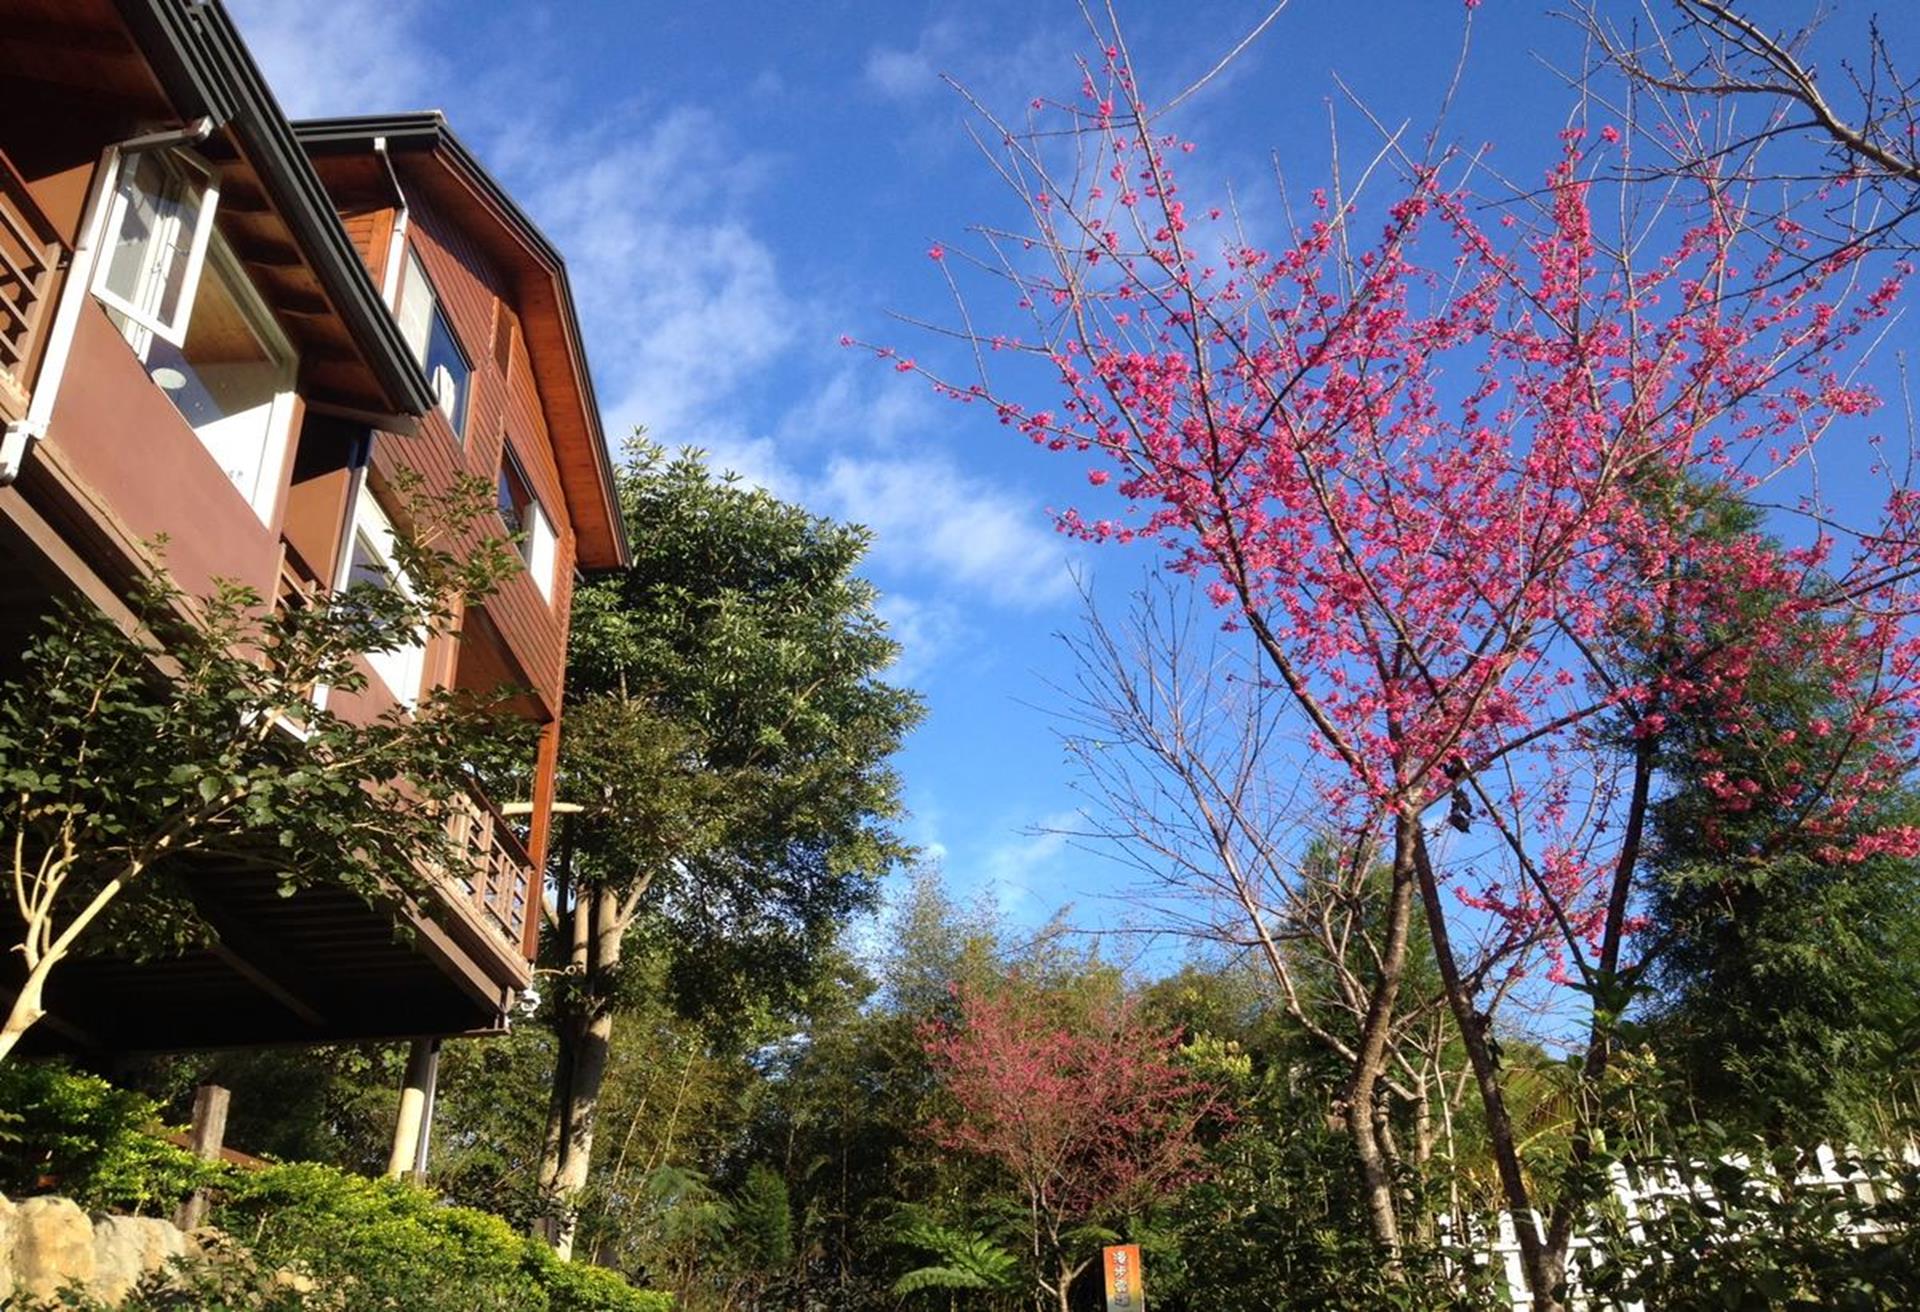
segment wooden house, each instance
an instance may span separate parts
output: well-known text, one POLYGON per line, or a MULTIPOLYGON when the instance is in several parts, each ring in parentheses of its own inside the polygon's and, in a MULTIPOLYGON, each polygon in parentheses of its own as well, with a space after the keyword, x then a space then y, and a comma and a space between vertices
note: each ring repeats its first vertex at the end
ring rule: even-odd
POLYGON ((539 728, 531 797, 472 800, 456 823, 472 863, 440 882, 427 902, 377 906, 320 888, 281 898, 270 876, 212 868, 189 881, 218 944, 177 957, 139 962, 94 956, 64 962, 50 986, 47 1038, 101 1052, 488 1032, 504 1026, 531 979, 561 718, 569 599, 576 570, 621 564, 626 538, 562 259, 435 113, 290 125, 221 6, 209 0, 0 0, 0 473, 0 668, 56 597, 79 595, 117 615, 135 581, 161 565, 150 544, 168 538, 164 566, 189 595, 230 577, 273 597, 338 588, 369 571, 390 577, 395 473, 410 468, 438 487, 463 470, 498 487, 499 525, 520 542, 524 568, 462 617, 457 637, 371 658, 367 692, 330 705, 348 716, 407 706, 433 687, 517 690, 516 708, 539 728))

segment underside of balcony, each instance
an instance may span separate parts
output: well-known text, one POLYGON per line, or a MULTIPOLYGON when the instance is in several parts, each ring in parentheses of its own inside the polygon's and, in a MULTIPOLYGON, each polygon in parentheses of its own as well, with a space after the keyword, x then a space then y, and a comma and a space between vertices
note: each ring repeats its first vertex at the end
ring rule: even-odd
POLYGON ((438 919, 402 914, 398 933, 395 912, 336 889, 314 888, 283 897, 271 871, 232 868, 198 871, 187 881, 196 907, 219 937, 216 942, 178 956, 144 960, 77 956, 55 968, 48 993, 49 1015, 34 1035, 41 1046, 116 1054, 189 1048, 392 1038, 484 1032, 502 1028, 528 978, 528 965, 493 926, 452 903, 463 890, 453 890, 438 919))

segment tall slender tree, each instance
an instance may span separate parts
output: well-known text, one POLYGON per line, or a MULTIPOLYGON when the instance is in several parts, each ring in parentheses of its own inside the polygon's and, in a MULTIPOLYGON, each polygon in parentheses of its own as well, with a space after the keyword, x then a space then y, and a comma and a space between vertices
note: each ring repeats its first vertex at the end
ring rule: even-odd
POLYGON ((638 441, 620 477, 620 497, 637 551, 631 566, 587 583, 575 594, 568 741, 563 748, 561 797, 580 808, 557 844, 552 1008, 559 1058, 540 1182, 560 1204, 557 1244, 571 1251, 566 1206, 588 1180, 598 1100, 627 975, 628 942, 643 932, 669 956, 669 978, 687 1006, 742 1015, 795 998, 840 922, 872 899, 878 878, 906 853, 894 830, 899 785, 887 762, 920 713, 918 698, 881 678, 897 649, 874 609, 875 590, 855 574, 869 541, 864 529, 825 520, 709 469, 702 456, 638 441))

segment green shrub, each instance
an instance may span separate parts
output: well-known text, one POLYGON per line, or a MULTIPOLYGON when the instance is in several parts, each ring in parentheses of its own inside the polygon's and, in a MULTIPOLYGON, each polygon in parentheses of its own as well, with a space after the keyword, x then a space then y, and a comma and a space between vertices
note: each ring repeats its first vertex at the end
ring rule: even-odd
MULTIPOLYGON (((670 1295, 635 1289, 612 1270, 560 1262, 544 1243, 522 1236, 497 1215, 443 1204, 427 1189, 303 1162, 247 1171, 206 1164, 150 1133, 157 1116, 153 1100, 59 1065, 6 1063, 0 1074, 0 1194, 61 1193, 94 1210, 167 1210, 195 1188, 210 1187, 216 1201, 211 1221, 232 1236, 239 1249, 151 1281, 124 1304, 128 1312, 189 1308, 212 1312, 400 1312, 672 1312, 670 1295), (281 1268, 308 1273, 322 1292, 306 1296, 273 1278, 281 1268)), ((98 1305, 78 1295, 47 1307, 91 1310, 98 1305)))
POLYGON ((346 1298, 348 1309, 404 1309, 419 1312, 670 1312, 672 1301, 667 1295, 635 1290, 614 1272, 560 1262, 543 1243, 516 1234, 501 1218, 471 1209, 443 1205, 426 1189, 393 1181, 371 1180, 314 1164, 292 1164, 233 1174, 213 1219, 270 1266, 291 1266, 311 1274, 324 1290, 346 1298))
POLYGON ((1840 1164, 1850 1174, 1859 1167, 1878 1182, 1871 1203, 1852 1193, 1795 1178, 1810 1165, 1796 1151, 1706 1137, 1712 1154, 1640 1162, 1642 1169, 1665 1169, 1687 1180, 1687 1190, 1660 1208, 1643 1208, 1634 1227, 1612 1213, 1603 1217, 1604 1249, 1613 1259, 1588 1276, 1587 1288, 1603 1298, 1674 1312, 1717 1312, 1721 1309, 1796 1308, 1842 1309, 1846 1312, 1893 1312, 1920 1307, 1920 1167, 1889 1157, 1845 1158, 1840 1164))
POLYGON ((0 1063, 0 1106, 9 1110, 4 1134, 0 1134, 0 1193, 14 1196, 55 1191, 91 1209, 142 1212, 166 1212, 218 1171, 150 1132, 158 1121, 158 1105, 141 1094, 117 1088, 103 1079, 56 1064, 0 1063))
POLYGON ((635 1289, 616 1273, 601 1267, 562 1262, 544 1242, 526 1241, 527 1260, 547 1294, 549 1312, 672 1312, 674 1302, 670 1293, 635 1289))

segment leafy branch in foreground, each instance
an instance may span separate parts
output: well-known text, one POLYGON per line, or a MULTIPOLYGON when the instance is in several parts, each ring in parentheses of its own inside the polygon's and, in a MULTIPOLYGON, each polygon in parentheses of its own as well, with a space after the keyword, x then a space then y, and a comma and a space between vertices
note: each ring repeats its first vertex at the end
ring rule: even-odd
POLYGON ((222 866, 271 870, 285 896, 315 883, 342 886, 374 901, 417 895, 433 870, 452 868, 461 858, 445 826, 444 805, 466 787, 471 769, 502 749, 501 725, 481 704, 440 691, 358 723, 327 710, 325 691, 357 693, 368 683, 367 655, 393 651, 452 631, 462 604, 486 595, 513 561, 505 543, 472 540, 471 525, 490 503, 486 487, 469 481, 432 493, 415 477, 395 484, 411 532, 396 534, 395 557, 404 575, 275 608, 250 588, 222 581, 208 598, 188 599, 161 570, 144 582, 131 600, 136 623, 128 626, 84 603, 65 604, 39 631, 0 693, 0 835, 8 863, 24 977, 0 1031, 0 1061, 46 1013, 46 984, 57 965, 95 940, 117 954, 162 955, 211 937, 181 878, 188 870, 222 866))

